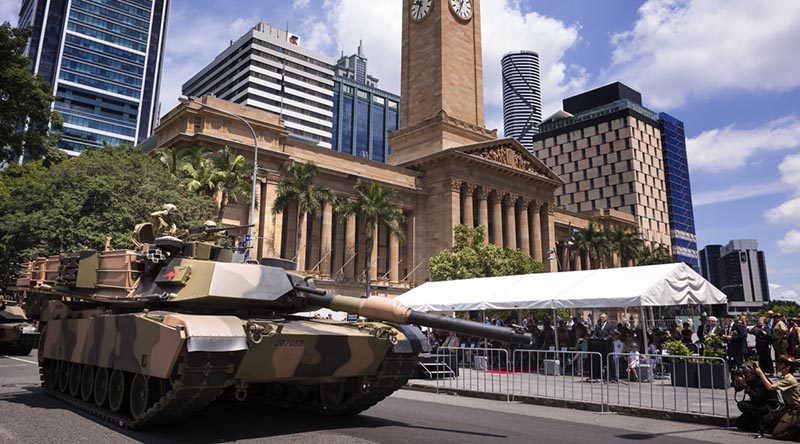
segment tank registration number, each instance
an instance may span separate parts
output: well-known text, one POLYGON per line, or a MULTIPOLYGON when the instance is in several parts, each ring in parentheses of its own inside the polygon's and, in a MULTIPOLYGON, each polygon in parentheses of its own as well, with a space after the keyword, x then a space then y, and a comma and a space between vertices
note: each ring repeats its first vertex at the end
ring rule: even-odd
POLYGON ((304 341, 299 339, 284 339, 277 341, 276 346, 277 347, 301 347, 304 345, 304 341))

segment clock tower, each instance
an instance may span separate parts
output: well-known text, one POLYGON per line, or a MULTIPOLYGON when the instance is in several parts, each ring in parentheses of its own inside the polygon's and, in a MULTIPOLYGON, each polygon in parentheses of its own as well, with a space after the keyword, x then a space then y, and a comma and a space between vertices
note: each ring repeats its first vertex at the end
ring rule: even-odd
POLYGON ((496 131, 489 131, 484 126, 482 57, 479 0, 403 0, 400 128, 390 136, 391 153, 388 160, 393 165, 404 165, 436 152, 469 144, 496 139, 496 131))

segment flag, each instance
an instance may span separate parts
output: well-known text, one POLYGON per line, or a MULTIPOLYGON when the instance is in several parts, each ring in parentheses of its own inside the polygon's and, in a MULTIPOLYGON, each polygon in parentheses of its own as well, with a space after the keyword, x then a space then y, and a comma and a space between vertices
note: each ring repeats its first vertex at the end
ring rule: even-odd
POLYGON ((296 35, 297 34, 289 33, 287 31, 287 42, 293 45, 295 45, 299 46, 300 36, 296 35))

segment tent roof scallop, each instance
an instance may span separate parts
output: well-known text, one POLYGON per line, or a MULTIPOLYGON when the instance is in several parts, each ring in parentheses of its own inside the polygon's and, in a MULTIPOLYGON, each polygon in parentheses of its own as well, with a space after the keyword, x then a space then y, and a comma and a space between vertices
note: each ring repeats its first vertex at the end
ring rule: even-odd
POLYGON ((423 311, 463 311, 493 309, 535 309, 664 306, 698 304, 727 304, 727 296, 683 262, 659 265, 567 272, 534 274, 434 282, 428 282, 401 295, 396 299, 411 309, 423 311))

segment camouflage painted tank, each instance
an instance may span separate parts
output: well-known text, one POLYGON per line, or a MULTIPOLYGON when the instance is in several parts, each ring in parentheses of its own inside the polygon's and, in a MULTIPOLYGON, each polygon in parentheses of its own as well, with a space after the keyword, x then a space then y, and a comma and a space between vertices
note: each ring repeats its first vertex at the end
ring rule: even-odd
POLYGON ((0 295, 0 354, 19 355, 24 356, 29 355, 39 340, 39 335, 34 325, 28 321, 27 317, 23 309, 14 302, 6 301, 0 295))
POLYGON ((134 239, 140 248, 134 251, 86 251, 37 260, 29 284, 14 289, 40 310, 42 334, 39 350, 40 375, 46 392, 88 412, 127 427, 137 428, 166 423, 197 411, 228 390, 239 400, 254 399, 275 406, 333 415, 350 415, 363 411, 399 389, 415 371, 418 354, 428 350, 427 341, 418 328, 408 324, 425 325, 503 341, 529 343, 531 339, 512 330, 413 311, 392 300, 378 297, 356 298, 333 295, 313 288, 310 282, 280 267, 262 264, 230 263, 231 251, 210 243, 187 241, 170 236, 154 238, 146 225, 138 227, 134 239), (324 307, 362 316, 370 320, 349 323, 298 317, 293 314, 324 307))

